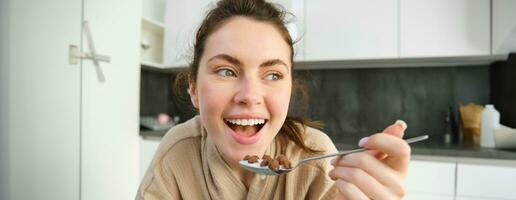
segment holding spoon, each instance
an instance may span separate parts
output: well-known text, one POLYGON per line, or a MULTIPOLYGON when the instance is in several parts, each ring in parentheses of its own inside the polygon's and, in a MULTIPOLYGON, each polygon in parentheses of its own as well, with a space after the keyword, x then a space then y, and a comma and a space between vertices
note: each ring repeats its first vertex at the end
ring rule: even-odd
MULTIPOLYGON (((297 164, 292 165, 291 169, 286 169, 281 167, 277 170, 273 170, 266 166, 260 166, 261 161, 254 163, 250 163, 246 160, 241 160, 239 163, 242 167, 250 171, 263 175, 279 175, 290 172, 299 166, 309 161, 321 159, 330 157, 347 155, 348 154, 366 151, 368 149, 362 148, 351 150, 339 152, 337 153, 324 155, 311 157, 300 160, 297 164)), ((430 137, 427 135, 406 139, 405 140, 408 144, 428 139, 430 137)))

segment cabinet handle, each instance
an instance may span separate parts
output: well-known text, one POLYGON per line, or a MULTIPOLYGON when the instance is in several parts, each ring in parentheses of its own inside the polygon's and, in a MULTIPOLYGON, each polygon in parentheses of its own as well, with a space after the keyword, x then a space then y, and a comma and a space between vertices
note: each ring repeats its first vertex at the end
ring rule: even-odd
POLYGON ((101 55, 96 53, 95 47, 91 34, 88 22, 84 20, 83 25, 83 29, 87 44, 90 51, 90 53, 80 51, 77 45, 70 44, 69 47, 69 64, 77 64, 79 59, 89 59, 93 61, 95 66, 99 67, 99 62, 105 62, 109 63, 110 61, 110 57, 105 55, 101 55))

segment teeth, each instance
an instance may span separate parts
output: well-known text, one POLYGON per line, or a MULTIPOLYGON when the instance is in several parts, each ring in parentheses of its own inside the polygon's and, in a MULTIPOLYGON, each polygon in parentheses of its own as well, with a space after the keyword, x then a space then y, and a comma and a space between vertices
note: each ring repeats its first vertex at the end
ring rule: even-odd
POLYGON ((265 119, 226 119, 226 121, 232 124, 243 126, 249 126, 260 125, 265 123, 265 119))

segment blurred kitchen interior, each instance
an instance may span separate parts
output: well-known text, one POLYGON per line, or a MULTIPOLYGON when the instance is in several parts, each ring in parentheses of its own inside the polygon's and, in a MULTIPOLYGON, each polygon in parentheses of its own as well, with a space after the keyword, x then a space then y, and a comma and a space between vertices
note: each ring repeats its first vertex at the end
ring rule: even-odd
MULTIPOLYGON (((378 132, 399 118, 408 123, 407 137, 429 134, 431 140, 413 145, 411 165, 407 182, 409 200, 452 199, 500 200, 516 199, 516 193, 511 184, 516 176, 516 0, 273 0, 294 13, 289 31, 299 39, 295 46, 295 75, 308 89, 309 101, 292 101, 290 114, 325 122, 324 132, 330 136, 340 150, 355 148, 358 139, 378 132), (501 128, 494 133, 495 147, 480 146, 479 130, 482 112, 467 113, 459 109, 481 108, 490 103, 499 111, 501 128)), ((213 1, 191 0, 129 0, 122 3, 111 0, 56 0, 46 1, 22 0, 0 0, 0 144, 0 199, 132 199, 162 136, 176 124, 189 119, 196 114, 189 106, 189 99, 180 99, 172 86, 177 73, 187 67, 195 29, 213 1), (91 54, 89 58, 81 58, 80 51, 91 54)))

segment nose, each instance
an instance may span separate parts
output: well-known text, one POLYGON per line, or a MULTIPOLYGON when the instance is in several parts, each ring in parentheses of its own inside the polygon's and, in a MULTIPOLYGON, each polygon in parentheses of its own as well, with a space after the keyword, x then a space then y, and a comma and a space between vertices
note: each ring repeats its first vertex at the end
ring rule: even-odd
POLYGON ((248 78, 241 81, 239 86, 237 92, 234 97, 234 101, 238 104, 249 106, 254 105, 262 104, 263 100, 262 87, 260 82, 261 81, 250 78, 248 78))

